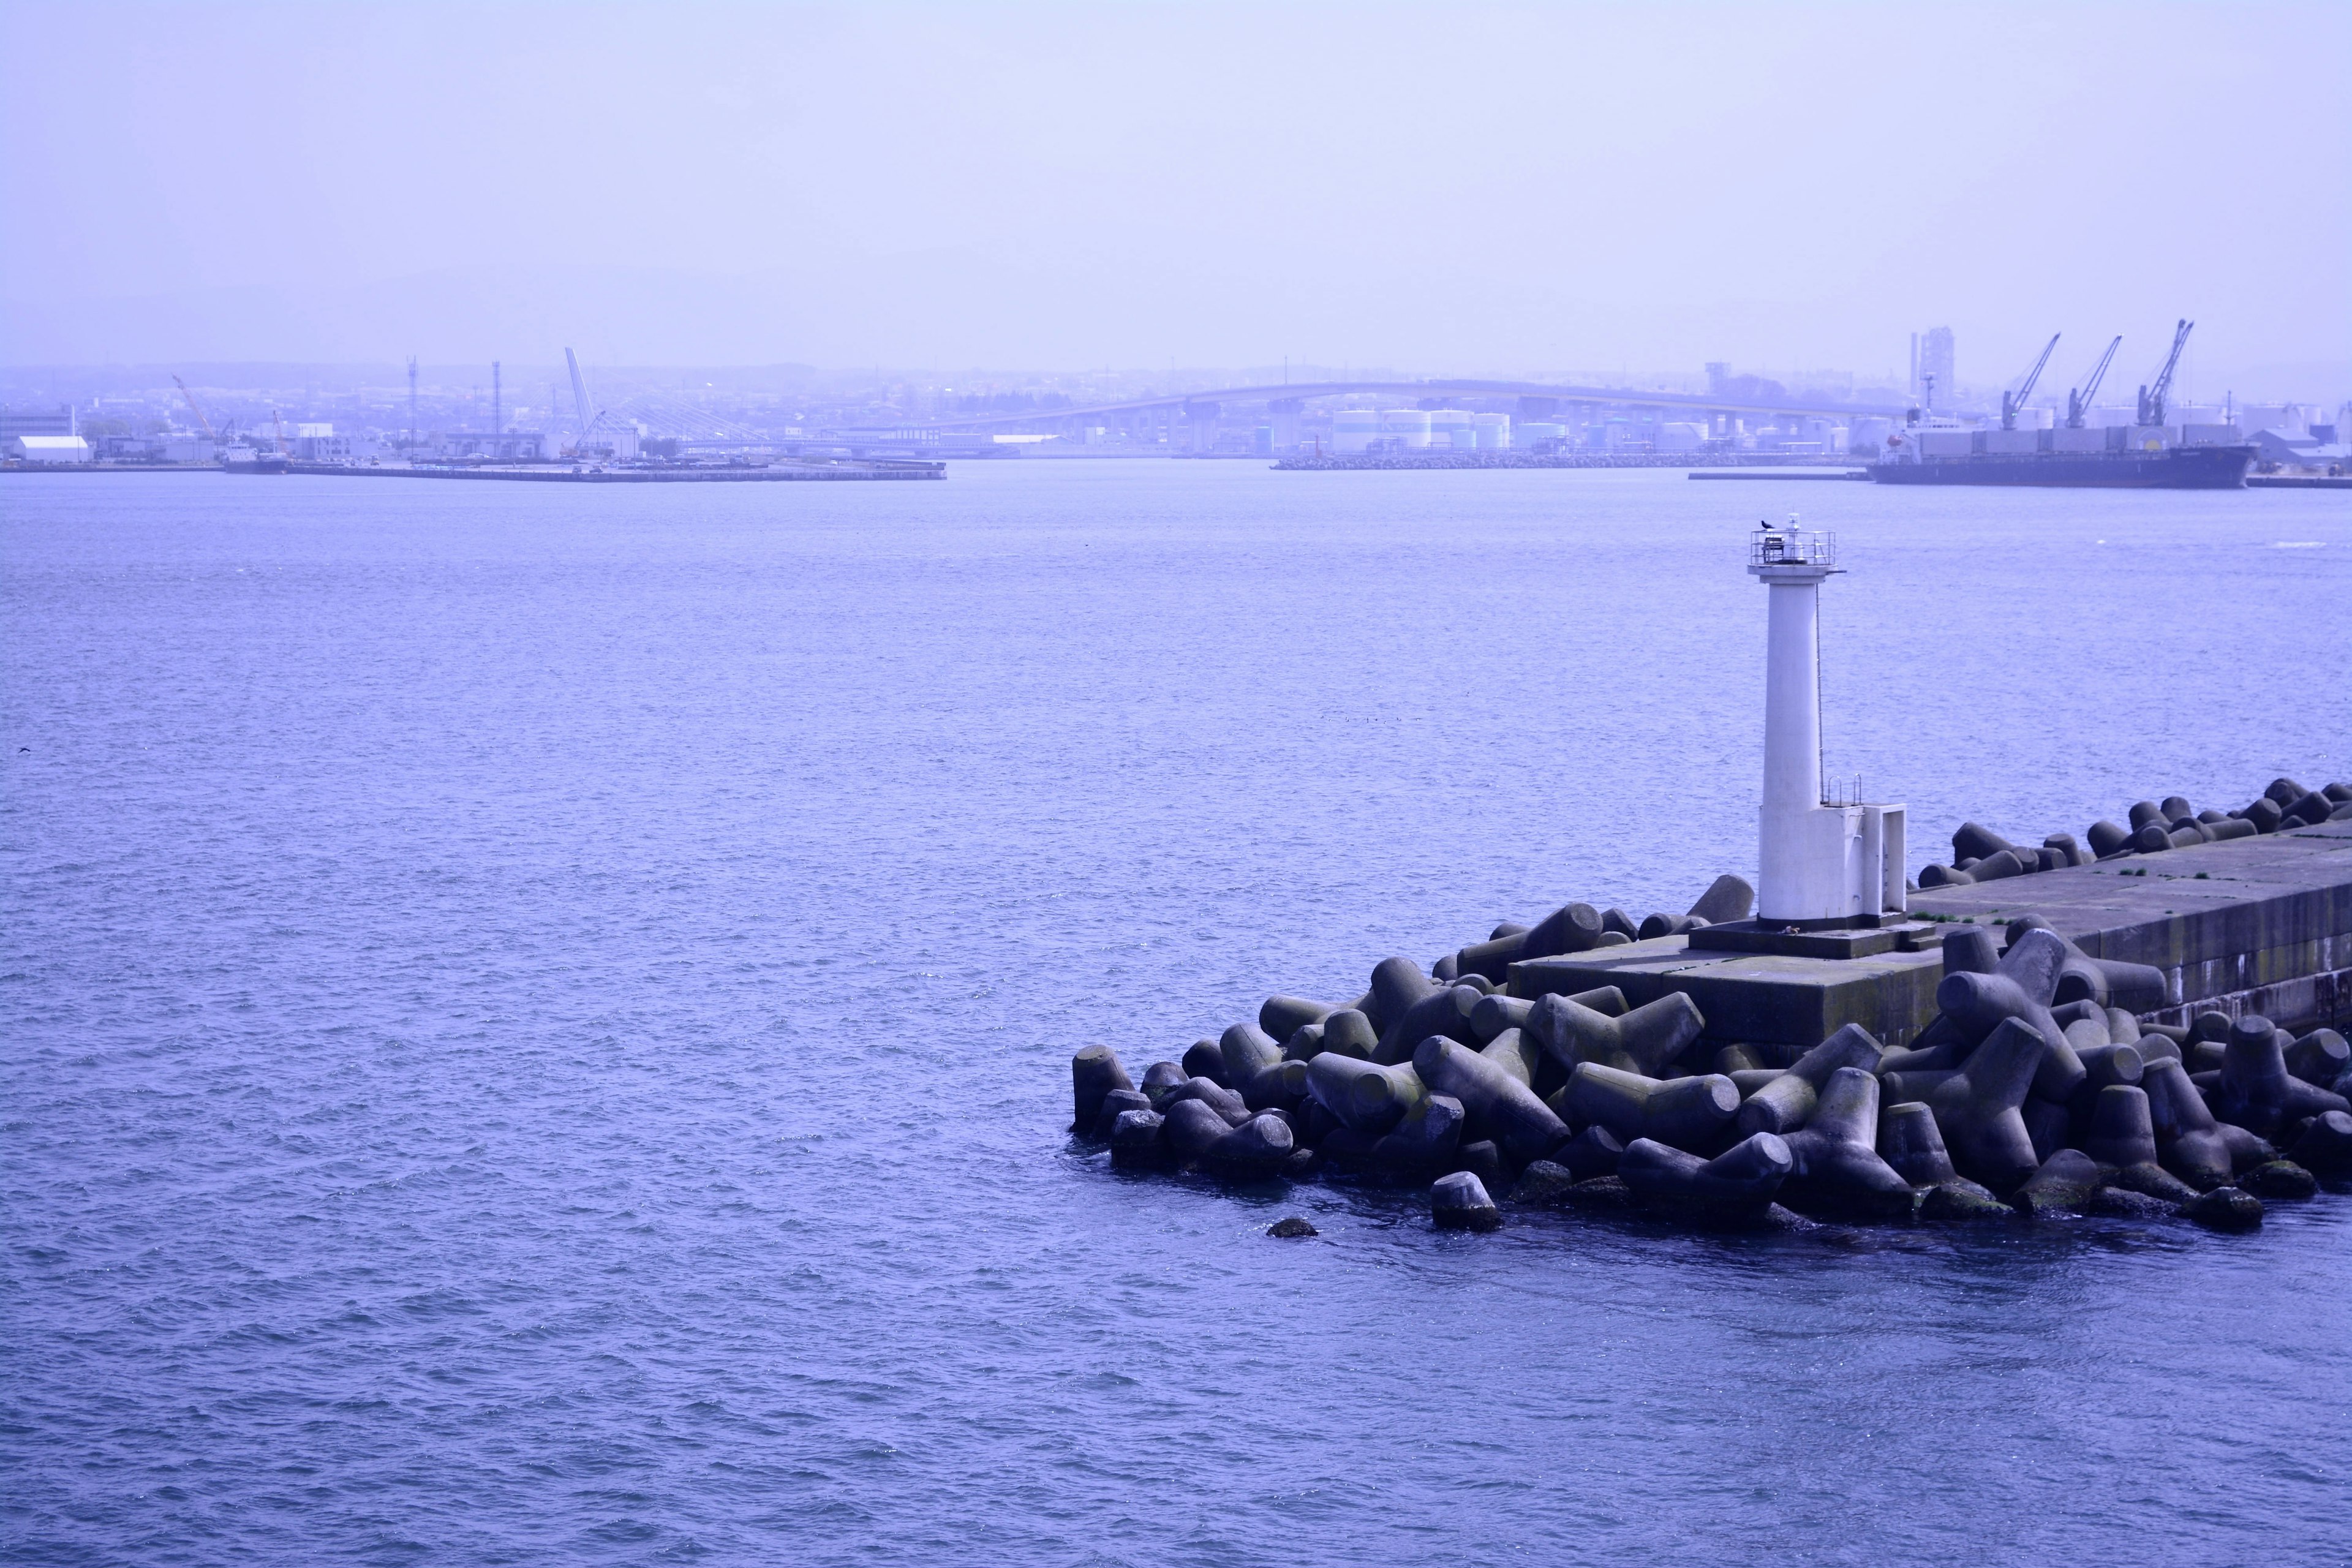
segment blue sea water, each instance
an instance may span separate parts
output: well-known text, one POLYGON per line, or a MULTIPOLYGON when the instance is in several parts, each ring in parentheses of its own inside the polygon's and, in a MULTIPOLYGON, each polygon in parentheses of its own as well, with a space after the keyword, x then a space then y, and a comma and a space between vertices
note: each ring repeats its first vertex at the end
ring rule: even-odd
POLYGON ((1745 529, 1792 507, 1840 534, 1852 571, 1823 594, 1829 767, 1911 807, 1916 866, 1964 816, 2033 840, 2164 793, 2236 806, 2276 775, 2352 777, 2352 509, 2325 493, 2082 494, 1715 483, 1647 471, 1278 475, 1253 463, 960 464, 946 484, 612 488, 138 475, 1 480, 0 1551, 24 1563, 2310 1563, 2344 1560, 2352 1374, 2352 1200, 2278 1205, 2250 1237, 2107 1223, 1737 1238, 1538 1215, 1486 1237, 1433 1234, 1416 1198, 1308 1184, 1280 1194, 1118 1175, 1067 1137, 1069 1052, 1105 1040, 1138 1071, 1285 991, 1346 999, 1390 952, 1423 960, 1570 899, 1679 910, 1720 870, 1752 870, 1764 597, 1740 570, 1745 529), (1276 1244, 1262 1227, 1293 1212, 1323 1235, 1276 1244))

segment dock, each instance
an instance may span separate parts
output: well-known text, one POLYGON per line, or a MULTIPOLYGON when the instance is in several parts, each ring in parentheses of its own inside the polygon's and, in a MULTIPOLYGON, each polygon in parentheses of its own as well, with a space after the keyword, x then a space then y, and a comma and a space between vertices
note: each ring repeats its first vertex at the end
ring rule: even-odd
POLYGON ((293 462, 270 474, 396 479, 595 484, 892 481, 944 479, 946 464, 936 461, 882 459, 835 461, 792 459, 763 466, 719 466, 636 468, 547 466, 380 466, 293 462))
POLYGON ((2336 823, 1909 895, 1907 916, 1881 926, 1853 957, 1809 956, 1695 947, 1688 936, 1671 936, 1512 964, 1509 994, 1527 998, 1617 985, 1636 1007, 1674 991, 1688 994, 1706 1018, 1706 1037, 1726 1042, 1769 1041, 1805 1049, 1851 1022, 1891 1046, 1906 1044, 1935 1017, 1943 930, 1958 921, 1994 926, 2030 912, 2095 957, 2152 965, 2165 973, 2168 1004, 2144 1021, 2183 1025, 2197 1014, 2260 1015, 2292 1031, 2352 1022, 2352 824, 2336 823))

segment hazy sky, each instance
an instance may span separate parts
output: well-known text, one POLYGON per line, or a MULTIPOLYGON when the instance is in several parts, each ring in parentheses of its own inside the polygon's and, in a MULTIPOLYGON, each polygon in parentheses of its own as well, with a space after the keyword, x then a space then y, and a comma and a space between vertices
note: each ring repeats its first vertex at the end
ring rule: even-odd
POLYGON ((2055 374, 2073 376, 2114 331, 2127 334, 2117 374, 2144 376, 2179 314, 2200 321, 2189 390, 2335 398, 2352 393, 2352 5, 959 5, 915 6, 53 5, 9 0, 0 66, 0 234, 7 361, 310 358, 551 361, 568 342, 607 362, 950 365, 1373 363, 1466 374, 1629 367, 1900 368, 1912 329, 1952 325, 1964 381, 2002 381, 2063 329, 2055 374))

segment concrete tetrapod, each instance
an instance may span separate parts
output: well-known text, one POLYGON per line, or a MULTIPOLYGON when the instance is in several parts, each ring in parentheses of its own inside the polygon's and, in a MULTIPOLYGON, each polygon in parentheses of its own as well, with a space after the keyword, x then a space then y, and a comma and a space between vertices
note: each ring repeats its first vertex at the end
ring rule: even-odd
POLYGON ((1307 1093, 1346 1128, 1375 1137, 1388 1132, 1427 1098, 1428 1089, 1410 1066, 1385 1066, 1327 1052, 1307 1063, 1307 1093))
POLYGON ((2159 1058, 2145 1064, 2142 1087, 2147 1098, 2160 1165, 2201 1192, 2227 1184, 2234 1171, 2229 1142, 2179 1058, 2159 1058))
POLYGON ((1501 1227, 1502 1215, 1477 1176, 1468 1172, 1457 1172, 1440 1178, 1431 1188, 1433 1220, 1436 1228, 1488 1232, 1501 1227))
POLYGON ((1121 1089, 1109 1091, 1103 1099, 1093 1127, 1084 1134, 1096 1142, 1108 1142, 1118 1116, 1130 1110, 1150 1110, 1154 1109, 1148 1096, 1139 1089, 1121 1089))
POLYGON ((1794 1208, 1883 1216, 1909 1214, 1916 1201, 1912 1184, 1876 1152, 1880 1085, 1873 1074, 1862 1067, 1842 1066, 1833 1070, 1821 1092, 1818 1108, 1805 1127, 1785 1138, 1792 1164, 1782 1195, 1794 1208))
POLYGON ((2148 1097, 2144 1089, 2134 1085, 2112 1084, 2100 1090, 2091 1121, 2091 1131, 2083 1145, 2084 1152, 2100 1163, 2120 1167, 2159 1163, 2148 1097))
POLYGON ((2002 958, 2000 973, 1947 973, 1936 988, 1937 1006, 1967 1035, 1980 1042, 1988 1039, 2003 1019, 2020 1019, 2042 1037, 2046 1050, 2038 1060, 2033 1089, 2045 1100, 2063 1105, 2085 1076, 2085 1070, 2049 1009, 2065 950, 2053 932, 2032 930, 2002 958))
POLYGON ((1943 969, 1946 973, 1970 973, 1991 974, 1999 972, 2000 954, 1990 929, 1971 924, 1948 928, 1942 935, 1943 969))
POLYGON ((1958 1175, 1931 1110, 1925 1103, 1914 1101, 1888 1106, 1882 1120, 1878 1145, 1882 1157, 1903 1180, 1916 1187, 1939 1186, 1954 1180, 1958 1175))
POLYGON ((1473 1007, 1470 1019, 1473 1034, 1482 1040, 1491 1041, 1506 1031, 1523 1028, 1535 1004, 1530 1000, 1496 994, 1483 997, 1473 1007))
POLYGON ((2288 1152, 2293 1161, 2319 1175, 2332 1175, 2352 1171, 2352 1112, 2328 1111, 2315 1119, 2288 1152))
POLYGON ((1378 1045, 1379 1036, 1366 1013, 1354 1008, 1347 1008, 1331 1013, 1321 1021, 1323 1053, 1333 1053, 1360 1059, 1369 1059, 1378 1045))
POLYGON ((1527 933, 1522 931, 1462 948, 1455 955, 1457 973, 1478 974, 1498 984, 1507 978, 1509 965, 1523 955, 1527 933))
POLYGON ((1665 1081, 1587 1061, 1579 1065, 1549 1105, 1563 1121, 1575 1125, 1600 1124, 1627 1142, 1644 1138, 1687 1149, 1716 1144, 1740 1104, 1737 1088, 1727 1077, 1711 1074, 1665 1081))
POLYGON ((1283 1060, 1281 1043, 1254 1024, 1237 1023, 1224 1029, 1217 1044, 1228 1085, 1235 1088, 1259 1069, 1283 1060))
POLYGON ((2335 1110, 2352 1110, 2343 1098, 2294 1077, 2287 1069, 2283 1046, 2284 1033, 2273 1028, 2268 1018, 2250 1015, 2237 1019, 2231 1028, 2217 1092, 2208 1100, 2217 1117, 2263 1136, 2274 1134, 2289 1122, 2335 1110))
POLYGON ((2167 1005, 2168 992, 2164 971, 2155 966, 2092 957, 2070 940, 2056 932, 2042 917, 2028 914, 2010 922, 2012 947, 2029 930, 2047 931, 2060 942, 2064 953, 2051 996, 2053 1007, 2088 999, 2104 1007, 2113 1005, 2133 1013, 2154 1011, 2167 1005))
POLYGON ((1413 1071, 1433 1092, 1450 1095, 1462 1102, 1465 1114, 1465 1135, 1473 1139, 1491 1139, 1515 1167, 1546 1157, 1570 1136, 1570 1129, 1529 1088, 1501 1067, 1451 1039, 1433 1036, 1423 1040, 1412 1054, 1413 1071))
POLYGON ((1805 1125, 1815 1111, 1816 1099, 1833 1073, 1843 1068, 1860 1068, 1874 1075, 1884 1055, 1876 1039, 1858 1025, 1848 1024, 1798 1058, 1785 1073, 1747 1096, 1736 1115, 1736 1127, 1743 1134, 1769 1131, 1786 1135, 1805 1125))
POLYGON ((1719 876, 1687 910, 1687 916, 1702 920, 1711 925, 1729 923, 1747 920, 1752 912, 1756 895, 1753 887, 1742 878, 1727 873, 1719 876))
POLYGON ((1151 1100, 1155 1109, 1170 1093, 1188 1080, 1189 1076, 1179 1064, 1162 1061, 1155 1063, 1147 1070, 1141 1089, 1151 1100))
POLYGON ((2352 1050, 2342 1035, 2330 1028, 2319 1028, 2295 1040, 2284 1053, 2285 1064, 2291 1074, 2307 1083, 2328 1089, 2352 1064, 2352 1050))
POLYGON ((1187 1078, 1206 1077, 1222 1081, 1224 1068, 1223 1053, 1217 1041, 1204 1038, 1196 1041, 1186 1049, 1181 1059, 1181 1066, 1187 1078))
POLYGON ((1545 997, 1530 1013, 1527 1027, 1566 1069, 1589 1062, 1653 1077, 1666 1068, 1701 1036, 1705 1019, 1687 994, 1672 992, 1614 1019, 1567 997, 1545 997))
POLYGON ((1519 957, 1529 960, 1587 951, 1597 944, 1602 928, 1599 912, 1588 904, 1574 901, 1554 911, 1526 933, 1519 957))
MULTIPOLYGON (((1533 1090, 1538 1077, 1553 1065, 1538 1045, 1523 1031, 1516 1028, 1503 1031, 1477 1053, 1533 1090)), ((1542 1091, 1538 1091, 1538 1099, 1542 1098, 1542 1091)))
POLYGON ((1255 1114, 1239 1095, 1215 1080, 1203 1076, 1195 1076, 1176 1086, 1158 1100, 1154 1108, 1164 1115, 1171 1113, 1174 1105, 1188 1100, 1196 1100, 1206 1105, 1230 1126, 1240 1126, 1255 1114))
POLYGON ((1155 1111, 1141 1110, 1124 1111, 1115 1122, 1110 1142, 1113 1166, 1127 1169, 1161 1168, 1172 1163, 1173 1152, 1167 1136, 1164 1118, 1155 1111))
POLYGON ((1087 1047, 1075 1053, 1072 1063, 1074 1099, 1073 1131, 1091 1131, 1099 1119, 1105 1096, 1115 1089, 1132 1089, 1134 1085, 1114 1050, 1104 1044, 1087 1047))
POLYGON ((1710 1161, 1645 1137, 1628 1144, 1616 1173, 1638 1201, 1694 1219, 1718 1223, 1759 1219, 1772 1201, 1793 1164, 1786 1142, 1774 1133, 1757 1133, 1710 1161))
POLYGON ((1378 1034, 1386 1035, 1388 1026, 1429 994, 1436 987, 1412 960, 1398 956, 1382 960, 1372 971, 1367 1005, 1360 1005, 1378 1034))
POLYGON ((2041 1032, 2019 1017, 2006 1016, 1960 1069, 1933 1089, 1927 1101, 1958 1170, 2000 1195, 2012 1192, 2040 1167, 2021 1110, 2050 1047, 2041 1032))
POLYGON ((1277 1173, 1295 1148, 1289 1123, 1271 1114, 1254 1117, 1239 1127, 1231 1126, 1199 1100, 1175 1103, 1165 1115, 1167 1134, 1181 1162, 1223 1178, 1239 1180, 1259 1180, 1277 1173))
POLYGON ((1456 1154, 1465 1117, 1461 1102, 1448 1095, 1429 1094, 1409 1111, 1391 1131, 1377 1137, 1344 1126, 1333 1131, 1325 1140, 1320 1150, 1327 1157, 1351 1165, 1367 1165, 1390 1173, 1418 1177, 1444 1168, 1456 1154))
POLYGON ((1388 1066, 1409 1060, 1421 1040, 1432 1035, 1442 1035, 1470 1046, 1478 1043, 1469 1023, 1469 1014, 1483 997, 1454 986, 1433 990, 1388 1026, 1372 1055, 1372 1060, 1388 1066))
POLYGON ((1336 1009, 1328 1005, 1292 996, 1276 994, 1269 997, 1262 1004, 1257 1021, 1258 1026, 1271 1040, 1286 1041, 1300 1028, 1319 1023, 1336 1009))

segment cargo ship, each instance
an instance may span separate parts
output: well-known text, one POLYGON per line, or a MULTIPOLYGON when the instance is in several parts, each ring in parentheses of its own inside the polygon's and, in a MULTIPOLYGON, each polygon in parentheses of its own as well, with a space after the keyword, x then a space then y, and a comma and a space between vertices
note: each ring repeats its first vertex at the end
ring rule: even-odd
POLYGON ((1902 431, 1887 437, 1887 454, 1866 469, 1871 479, 1883 483, 2201 489, 2242 488, 2257 448, 2237 441, 2235 426, 2167 424, 2166 413, 2171 384, 2193 323, 2184 319, 2177 323, 2169 354, 2151 384, 2139 387, 2136 424, 2089 427, 2090 405, 2123 339, 2114 338, 2082 387, 2069 393, 2065 424, 2049 428, 2019 428, 2029 397, 2060 338, 2054 334, 2017 389, 2003 394, 1999 427, 1973 428, 1954 418, 1915 411, 1902 431))
MULTIPOLYGON (((1895 437, 1905 445, 1891 448, 1889 458, 1868 466, 1869 477, 1876 482, 1904 484, 2178 489, 2244 489, 2246 473, 2257 452, 2252 445, 2161 445, 2137 449, 1989 451, 1967 447, 1947 452, 1921 449, 1937 431, 1895 437)), ((2075 435, 2074 431, 2013 432, 2028 436, 2075 435)), ((1954 432, 1966 437, 2013 433, 1954 432)))

